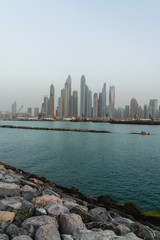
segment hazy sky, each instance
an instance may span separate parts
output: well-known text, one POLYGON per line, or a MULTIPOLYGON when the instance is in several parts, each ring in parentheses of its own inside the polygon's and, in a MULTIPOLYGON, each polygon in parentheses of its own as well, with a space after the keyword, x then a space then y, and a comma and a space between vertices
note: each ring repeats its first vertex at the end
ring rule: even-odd
POLYGON ((0 0, 0 110, 7 110, 11 111, 11 105, 15 99, 19 107, 24 104, 24 110, 30 107, 41 107, 44 95, 49 94, 49 87, 53 83, 55 87, 57 99, 69 73, 72 78, 72 90, 80 90, 80 76, 85 74, 88 87, 94 92, 100 92, 105 81, 107 85, 107 95, 109 95, 109 85, 115 85, 116 93, 116 106, 123 106, 129 103, 131 98, 135 97, 140 105, 148 103, 150 98, 156 98, 160 100, 160 0, 54 0, 0 0))

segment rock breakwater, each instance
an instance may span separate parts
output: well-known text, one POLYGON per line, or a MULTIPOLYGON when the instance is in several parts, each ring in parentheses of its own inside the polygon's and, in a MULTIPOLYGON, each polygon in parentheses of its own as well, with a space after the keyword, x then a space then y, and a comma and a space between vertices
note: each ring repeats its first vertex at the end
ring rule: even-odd
POLYGON ((69 189, 59 186, 45 179, 7 165, 3 163, 0 163, 0 239, 3 240, 65 240, 110 240, 114 239, 121 240, 136 240, 140 239, 153 240, 160 240, 160 229, 158 221, 156 223, 157 227, 153 225, 151 220, 147 219, 147 216, 143 217, 143 215, 136 205, 127 202, 124 206, 119 205, 112 199, 108 197, 100 197, 97 199, 88 198, 78 191, 76 187, 69 189))

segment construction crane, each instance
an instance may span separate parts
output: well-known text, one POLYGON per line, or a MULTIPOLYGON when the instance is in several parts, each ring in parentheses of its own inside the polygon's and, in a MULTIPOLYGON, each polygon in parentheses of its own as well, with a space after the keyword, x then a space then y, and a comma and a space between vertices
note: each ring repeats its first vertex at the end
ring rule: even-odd
POLYGON ((54 100, 53 93, 51 94, 52 106, 52 118, 55 119, 54 110, 54 100))
POLYGON ((16 119, 20 111, 23 107, 23 104, 18 111, 13 117, 12 115, 12 118, 16 119))

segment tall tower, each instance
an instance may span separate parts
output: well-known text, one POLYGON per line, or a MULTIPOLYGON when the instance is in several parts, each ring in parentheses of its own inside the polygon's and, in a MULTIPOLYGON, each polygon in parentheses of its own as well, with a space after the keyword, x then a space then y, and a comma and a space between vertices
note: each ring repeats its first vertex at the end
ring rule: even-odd
POLYGON ((54 105, 55 101, 55 89, 53 85, 54 84, 51 84, 50 89, 49 105, 48 108, 49 108, 48 111, 49 115, 52 115, 53 117, 54 113, 54 107, 55 103, 54 105), (53 113, 52 111, 53 108, 53 113))
POLYGON ((149 106, 151 107, 152 111, 152 117, 155 118, 157 117, 158 104, 158 100, 156 99, 150 99, 149 106))
POLYGON ((135 118, 135 114, 136 116, 138 112, 138 104, 136 99, 134 98, 132 98, 130 102, 130 117, 131 119, 135 118))
POLYGON ((12 114, 16 114, 17 110, 17 105, 15 100, 14 103, 12 105, 12 114))
POLYGON ((115 86, 110 86, 109 93, 109 113, 112 118, 114 118, 114 114, 115 100, 115 86))
POLYGON ((45 96, 44 99, 44 113, 46 118, 48 115, 48 105, 49 99, 48 101, 48 96, 45 96))
POLYGON ((81 78, 80 83, 80 116, 82 116, 82 114, 85 115, 85 90, 86 80, 84 74, 81 78))
POLYGON ((106 115, 106 83, 104 83, 102 90, 102 108, 101 117, 105 117, 106 115))
POLYGON ((96 93, 94 93, 93 98, 93 118, 97 118, 98 116, 98 94, 96 93))
POLYGON ((78 91, 74 90, 76 91, 73 91, 73 117, 77 117, 78 115, 78 91))
POLYGON ((65 83, 64 94, 64 117, 68 117, 71 116, 71 76, 69 75, 65 83))

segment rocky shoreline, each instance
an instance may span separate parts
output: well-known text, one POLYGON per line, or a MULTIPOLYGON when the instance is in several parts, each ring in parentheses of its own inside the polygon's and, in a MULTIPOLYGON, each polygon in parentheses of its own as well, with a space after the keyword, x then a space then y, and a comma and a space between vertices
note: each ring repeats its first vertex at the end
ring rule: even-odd
POLYGON ((89 198, 79 192, 76 186, 70 189, 59 186, 49 181, 34 174, 28 173, 0 162, 0 240, 78 240, 110 240, 114 239, 121 240, 136 240, 141 239, 152 240, 160 240, 160 215, 156 214, 149 214, 143 213, 134 203, 127 203, 123 205, 116 203, 116 201, 107 196, 102 196, 97 199, 89 198))

